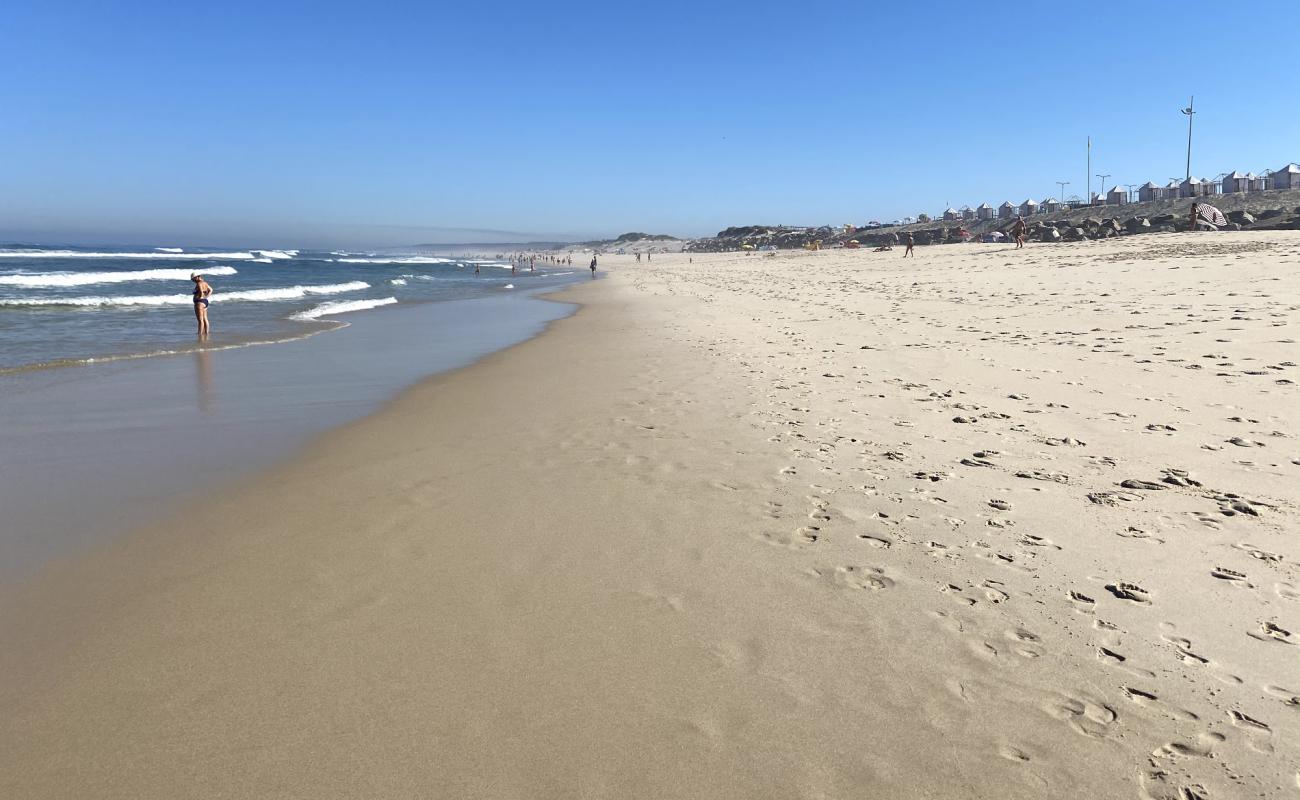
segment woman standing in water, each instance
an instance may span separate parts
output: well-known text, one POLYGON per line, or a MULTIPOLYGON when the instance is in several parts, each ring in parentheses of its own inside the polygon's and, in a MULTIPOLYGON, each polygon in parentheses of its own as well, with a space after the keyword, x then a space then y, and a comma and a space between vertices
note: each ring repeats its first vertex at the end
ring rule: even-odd
POLYGON ((213 291, 211 286, 203 279, 202 275, 196 272, 191 274, 191 279, 194 283, 193 301, 195 316, 198 323, 198 334, 203 337, 210 333, 208 315, 209 298, 213 291))

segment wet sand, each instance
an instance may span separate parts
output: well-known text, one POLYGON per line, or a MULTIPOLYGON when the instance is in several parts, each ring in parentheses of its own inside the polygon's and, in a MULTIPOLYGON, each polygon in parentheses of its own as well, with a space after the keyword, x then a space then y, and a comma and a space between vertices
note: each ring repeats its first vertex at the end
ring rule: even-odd
POLYGON ((0 376, 0 494, 0 584, 25 574, 50 559, 76 552, 191 505, 207 494, 246 480, 250 473, 284 461, 318 434, 377 410, 397 392, 437 372, 461 367, 484 355, 525 340, 572 308, 531 298, 537 290, 523 289, 484 298, 411 304, 334 318, 341 328, 291 341, 124 360, 87 366, 30 370, 0 376))
POLYGON ((1300 727, 1300 570, 1295 331, 1300 233, 1154 236, 1026 249, 973 245, 921 248, 915 261, 865 252, 655 257, 650 267, 611 257, 613 277, 566 293, 584 308, 540 337, 408 391, 379 413, 321 438, 294 462, 233 493, 212 495, 199 512, 135 533, 85 558, 65 561, 0 597, 0 794, 19 797, 889 797, 893 798, 1284 797, 1295 793, 1300 727))

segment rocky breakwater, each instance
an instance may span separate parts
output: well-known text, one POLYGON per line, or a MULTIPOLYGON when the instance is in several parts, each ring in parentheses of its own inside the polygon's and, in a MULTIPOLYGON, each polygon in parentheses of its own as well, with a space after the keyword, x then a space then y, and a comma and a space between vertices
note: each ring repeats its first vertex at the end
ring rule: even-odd
POLYGON ((721 231, 714 237, 696 240, 685 248, 690 252, 726 252, 742 250, 758 250, 766 248, 785 249, 798 249, 810 246, 819 241, 826 247, 835 240, 837 230, 828 226, 814 227, 770 226, 755 225, 730 227, 721 231))

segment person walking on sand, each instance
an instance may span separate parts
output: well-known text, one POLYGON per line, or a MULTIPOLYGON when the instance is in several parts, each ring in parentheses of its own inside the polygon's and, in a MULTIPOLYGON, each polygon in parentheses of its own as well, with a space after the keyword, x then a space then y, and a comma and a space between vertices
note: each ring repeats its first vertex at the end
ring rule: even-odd
POLYGON ((910 256, 914 258, 914 238, 913 233, 909 232, 905 234, 905 239, 906 249, 903 257, 905 258, 910 256))
POLYGON ((1016 249, 1023 249, 1025 245, 1026 226, 1023 217, 1017 217, 1016 221, 1013 225, 1012 232, 1016 242, 1016 249))
POLYGON ((209 298, 213 291, 212 287, 206 282, 201 274, 195 272, 190 275, 194 284, 193 297, 194 312, 198 325, 197 333, 201 336, 209 335, 210 329, 208 315, 209 298))
POLYGON ((597 268, 597 257, 594 253, 589 266, 592 277, 594 279, 597 268))

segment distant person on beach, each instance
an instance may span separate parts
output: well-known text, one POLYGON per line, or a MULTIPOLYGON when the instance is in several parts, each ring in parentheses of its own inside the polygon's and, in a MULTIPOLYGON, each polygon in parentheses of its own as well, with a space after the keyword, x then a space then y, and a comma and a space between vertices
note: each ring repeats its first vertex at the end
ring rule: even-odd
POLYGON ((191 279, 194 283, 193 298, 194 311, 198 326, 198 333, 201 337, 210 333, 208 314, 209 299, 213 289, 204 279, 202 275, 196 272, 191 274, 191 279))
POLYGON ((873 252, 883 252, 892 251, 893 247, 889 244, 884 244, 875 248, 873 252))
POLYGON ((906 249, 903 257, 914 257, 914 238, 913 233, 909 232, 905 234, 905 239, 906 249))
POLYGON ((1022 249, 1025 245, 1026 226, 1023 218, 1018 217, 1012 228, 1012 233, 1016 242, 1016 249, 1022 249))
POLYGON ((589 266, 591 274, 594 279, 597 268, 597 258, 594 253, 589 266))

